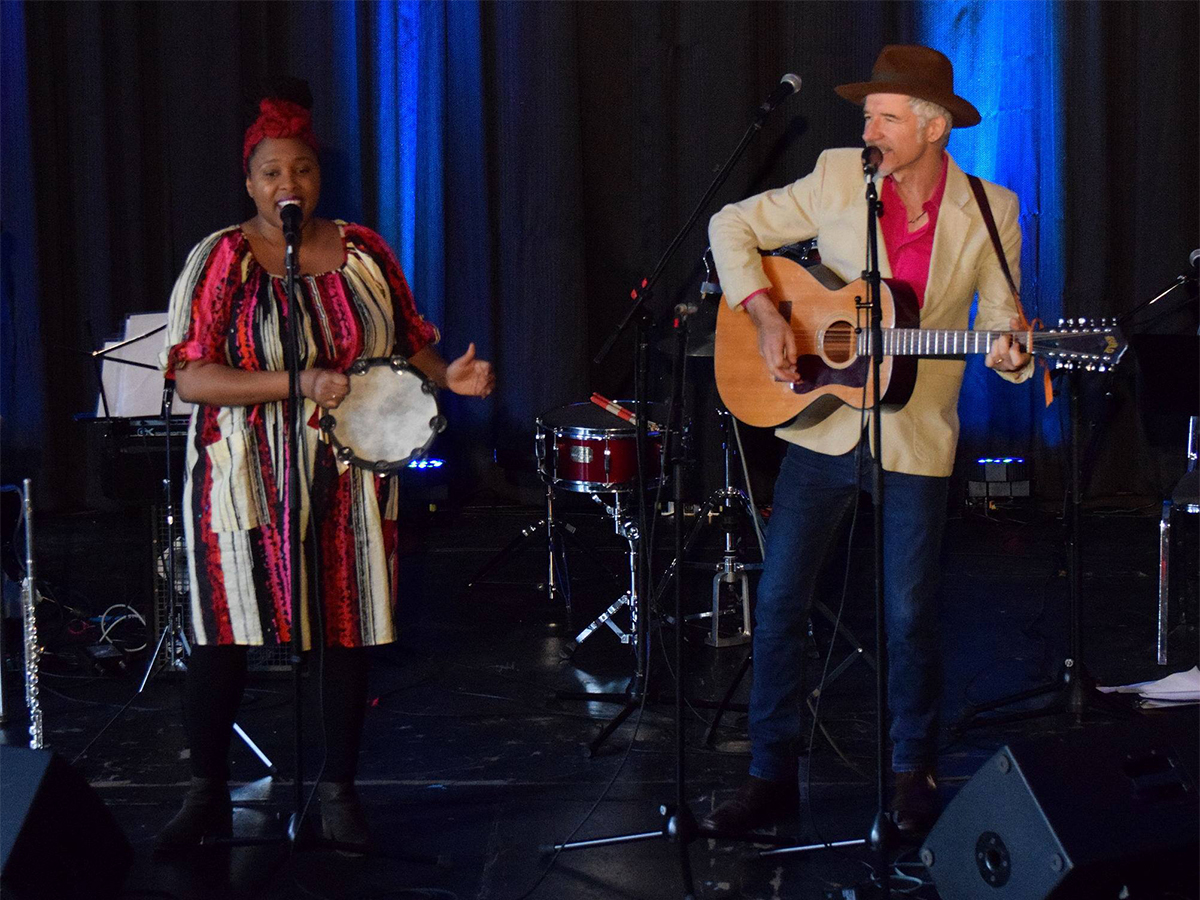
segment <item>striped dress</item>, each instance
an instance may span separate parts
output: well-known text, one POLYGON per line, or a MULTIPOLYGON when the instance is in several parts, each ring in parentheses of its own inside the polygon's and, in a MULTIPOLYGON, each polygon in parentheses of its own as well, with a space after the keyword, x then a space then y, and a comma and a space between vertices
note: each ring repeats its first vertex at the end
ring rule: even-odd
MULTIPOLYGON (((256 645, 287 643, 292 634, 286 515, 280 504, 287 455, 285 402, 271 402, 247 406, 224 407, 196 404, 189 423, 183 504, 192 625, 197 643, 256 645)), ((394 641, 393 599, 396 582, 396 520, 398 505, 397 478, 339 466, 315 424, 317 405, 305 398, 301 456, 300 529, 306 541, 301 567, 302 638, 311 647, 308 596, 318 578, 325 643, 352 647, 394 641)), ((260 267, 243 232, 236 225, 207 237, 192 250, 170 296, 167 342, 160 361, 168 378, 183 361, 206 360, 249 371, 284 370, 281 310, 287 306, 283 280, 260 267)), ((302 276, 297 285, 302 367, 345 370, 354 359, 413 353, 438 339, 436 329, 420 317, 399 264, 381 237, 366 227, 338 221, 346 253, 344 263, 332 272, 302 276)))

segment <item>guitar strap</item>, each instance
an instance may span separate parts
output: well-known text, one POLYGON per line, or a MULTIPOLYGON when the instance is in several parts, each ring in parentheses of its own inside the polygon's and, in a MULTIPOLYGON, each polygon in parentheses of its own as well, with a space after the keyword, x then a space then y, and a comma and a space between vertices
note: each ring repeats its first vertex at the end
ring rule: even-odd
POLYGON ((1001 242, 995 220, 981 180, 976 175, 967 175, 971 187, 982 215, 1002 270, 1012 293, 1020 320, 1023 325, 1027 325, 1028 321, 1025 315, 1020 299, 1019 291, 1013 279, 1001 242))
MULTIPOLYGON (((1020 298, 1020 293, 1014 281, 1003 249, 994 217, 981 180, 976 175, 967 174, 968 179, 983 218, 1003 273, 1010 287, 1020 322, 1024 329, 1032 329, 1032 325, 1026 316, 1020 298)), ((1046 406, 1051 404, 1053 397, 1048 367, 1044 371, 1043 383, 1046 406)))

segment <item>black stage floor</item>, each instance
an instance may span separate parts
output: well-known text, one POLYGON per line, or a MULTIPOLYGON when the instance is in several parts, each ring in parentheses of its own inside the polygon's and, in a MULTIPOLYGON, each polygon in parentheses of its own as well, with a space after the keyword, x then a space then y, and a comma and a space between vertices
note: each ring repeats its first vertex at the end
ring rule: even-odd
MULTIPOLYGON (((561 840, 658 831, 661 805, 675 800, 670 632, 654 633, 652 688, 665 699, 632 716, 590 759, 584 748, 619 706, 557 698, 558 691, 621 691, 632 670, 632 654, 604 627, 565 659, 564 646, 573 634, 563 610, 530 587, 544 576, 545 551, 536 536, 492 574, 510 584, 466 588, 473 573, 540 515, 535 509, 468 507, 412 516, 404 562, 403 639, 375 655, 359 782, 380 854, 361 860, 319 850, 288 856, 279 847, 205 848, 172 860, 154 859, 151 839, 177 808, 188 774, 181 721, 179 676, 160 673, 103 734, 96 735, 136 689, 145 662, 132 658, 123 674, 96 675, 82 649, 96 634, 53 606, 43 617, 43 640, 50 648, 41 682, 47 741, 64 758, 75 762, 119 821, 137 854, 122 896, 180 898, 444 898, 512 900, 532 894, 538 898, 652 898, 681 896, 677 845, 660 838, 547 856, 543 848, 561 840), (414 854, 441 864, 405 860, 414 854)), ((989 513, 970 510, 951 519, 944 555, 945 722, 954 723, 967 705, 1036 685, 1055 675, 1067 651, 1068 619, 1065 537, 1059 514, 1032 504, 989 513)), ((1127 683, 1190 668, 1197 660, 1194 543, 1175 557, 1187 570, 1188 622, 1172 633, 1170 666, 1155 664, 1158 508, 1088 510, 1083 522, 1084 662, 1102 683, 1127 683)), ((826 690, 812 768, 812 801, 807 812, 777 829, 805 843, 865 837, 874 811, 874 693, 871 669, 859 659, 826 690)), ((40 570, 58 603, 96 614, 118 602, 148 609, 150 537, 142 512, 43 517, 40 570)), ((864 879, 875 859, 861 848, 758 859, 747 847, 698 841, 688 848, 699 898, 789 899, 863 896, 839 890, 864 879)), ((724 799, 743 776, 748 761, 743 715, 726 715, 710 750, 702 741, 713 712, 700 703, 719 699, 744 660, 746 647, 704 647, 704 620, 689 625, 686 798, 699 813, 724 799)), ((238 722, 279 767, 277 780, 236 738, 231 762, 237 798, 257 801, 235 815, 238 834, 277 834, 291 803, 290 680, 269 672, 254 676, 238 722)), ((562 514, 578 529, 570 556, 576 630, 621 595, 624 559, 617 538, 587 498, 570 497, 562 514)), ((1010 739, 1064 734, 1071 724, 1060 716, 945 735, 939 768, 947 800, 1010 739)), ((850 554, 850 586, 845 623, 871 646, 869 516, 862 516, 850 554)), ((929 899, 937 895, 910 846, 900 853, 906 896, 929 899)), ((686 578, 689 609, 699 613, 711 599, 711 573, 696 571, 686 578)), ((1196 707, 1140 713, 1150 723, 1183 718, 1195 735, 1196 707)), ((836 610, 844 558, 832 560, 823 599, 836 610)), ((309 775, 321 762, 314 709, 308 709, 309 775)), ((657 524, 658 570, 669 560, 671 518, 657 524)), ((715 533, 695 558, 717 559, 715 533)), ((832 629, 818 616, 815 635, 825 647, 832 629)), ((835 666, 850 649, 840 638, 833 649, 835 666)), ((132 628, 121 635, 131 647, 142 639, 132 628)), ((744 702, 748 679, 734 698, 744 702)))

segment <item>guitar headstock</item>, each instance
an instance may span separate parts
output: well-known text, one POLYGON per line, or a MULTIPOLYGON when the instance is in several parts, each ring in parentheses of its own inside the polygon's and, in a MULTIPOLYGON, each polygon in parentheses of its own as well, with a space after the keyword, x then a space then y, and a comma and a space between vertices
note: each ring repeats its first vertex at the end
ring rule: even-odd
POLYGON ((1101 319, 1072 318, 1059 320, 1057 329, 1033 334, 1034 352, 1048 357, 1053 360, 1055 369, 1078 369, 1103 372, 1113 368, 1120 360, 1127 346, 1127 342, 1117 326, 1115 320, 1101 319))

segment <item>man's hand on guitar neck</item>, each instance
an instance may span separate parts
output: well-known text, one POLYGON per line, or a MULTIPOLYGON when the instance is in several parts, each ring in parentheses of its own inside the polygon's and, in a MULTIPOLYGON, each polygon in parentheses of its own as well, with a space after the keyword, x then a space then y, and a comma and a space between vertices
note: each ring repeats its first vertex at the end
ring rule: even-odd
MULTIPOLYGON (((1005 334, 995 340, 985 358, 985 366, 1000 372, 1014 372, 1023 369, 1029 362, 1031 355, 1026 347, 1020 343, 1015 334, 1005 334)), ((1021 323, 1019 319, 1013 317, 1010 321, 1010 328, 1019 334, 1021 329, 1021 323)))
POLYGON ((766 292, 753 295, 744 305, 756 328, 758 337, 758 350, 769 372, 775 380, 794 383, 800 380, 796 367, 797 355, 796 339, 790 324, 785 320, 766 292))

